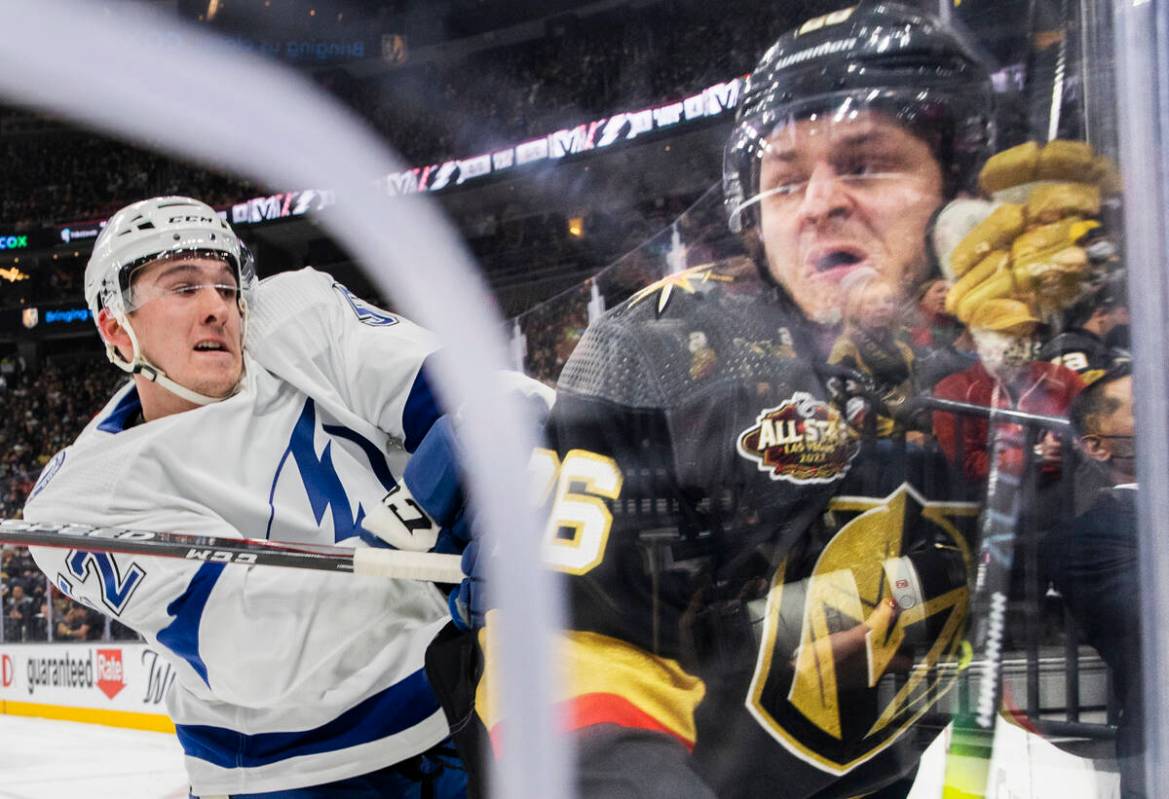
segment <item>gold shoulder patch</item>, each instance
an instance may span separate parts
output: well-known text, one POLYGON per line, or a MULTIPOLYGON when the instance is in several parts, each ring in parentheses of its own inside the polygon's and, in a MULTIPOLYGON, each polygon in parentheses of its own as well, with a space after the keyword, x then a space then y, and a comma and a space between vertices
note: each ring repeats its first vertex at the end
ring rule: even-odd
POLYGON ((638 291, 629 299, 630 308, 655 294, 659 294, 655 313, 660 316, 666 309, 675 289, 691 294, 697 293, 696 285, 711 282, 731 283, 735 281, 735 277, 717 272, 715 265, 707 264, 690 268, 667 276, 638 291))

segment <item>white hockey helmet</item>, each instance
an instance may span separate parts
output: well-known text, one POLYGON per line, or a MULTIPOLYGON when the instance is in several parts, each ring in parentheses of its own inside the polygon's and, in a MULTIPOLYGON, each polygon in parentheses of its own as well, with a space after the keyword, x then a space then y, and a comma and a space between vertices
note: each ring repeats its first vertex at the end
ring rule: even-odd
POLYGON ((86 301, 96 323, 101 309, 108 309, 129 335, 133 346, 133 357, 127 362, 107 340, 106 353, 110 361, 125 371, 146 376, 174 393, 200 405, 217 401, 177 384, 143 356, 128 316, 133 309, 132 276, 135 270, 161 257, 189 253, 223 258, 234 269, 239 287, 239 305, 245 333, 249 306, 255 308, 257 279, 251 255, 227 223, 207 204, 188 197, 164 196, 133 203, 112 216, 97 239, 83 278, 86 301))

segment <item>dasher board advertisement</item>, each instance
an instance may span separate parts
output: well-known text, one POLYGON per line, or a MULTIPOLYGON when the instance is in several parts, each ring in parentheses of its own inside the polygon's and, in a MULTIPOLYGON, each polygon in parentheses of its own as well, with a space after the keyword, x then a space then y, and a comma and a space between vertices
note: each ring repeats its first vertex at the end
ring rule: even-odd
POLYGON ((165 698, 175 678, 170 664, 155 649, 144 643, 96 642, 92 645, 32 644, 0 646, 0 712, 15 715, 40 716, 148 729, 173 730, 166 713, 165 698))

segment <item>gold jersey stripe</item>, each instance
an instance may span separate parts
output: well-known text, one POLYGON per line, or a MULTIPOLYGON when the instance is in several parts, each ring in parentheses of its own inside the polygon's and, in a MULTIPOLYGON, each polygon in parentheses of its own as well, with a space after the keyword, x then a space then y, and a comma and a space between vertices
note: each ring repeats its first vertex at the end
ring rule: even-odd
MULTIPOLYGON (((554 702, 568 702, 592 694, 607 694, 624 700, 651 718, 677 738, 693 743, 696 736, 694 711, 705 695, 706 688, 702 680, 688 673, 674 660, 653 655, 626 642, 600 634, 585 632, 567 632, 558 641, 558 657, 562 670, 561 688, 565 694, 553 698, 554 702)), ((484 655, 484 673, 476 691, 476 709, 485 726, 491 731, 500 721, 491 697, 491 684, 494 667, 490 644, 490 614, 487 628, 479 633, 484 655)))

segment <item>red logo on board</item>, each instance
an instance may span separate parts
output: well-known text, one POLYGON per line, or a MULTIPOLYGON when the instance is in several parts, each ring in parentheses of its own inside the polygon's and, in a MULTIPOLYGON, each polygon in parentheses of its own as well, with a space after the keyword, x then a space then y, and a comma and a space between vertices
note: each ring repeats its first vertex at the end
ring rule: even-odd
POLYGON ((113 699, 125 686, 125 681, 122 654, 122 649, 97 649, 96 653, 97 659, 97 674, 96 685, 108 698, 113 699))

